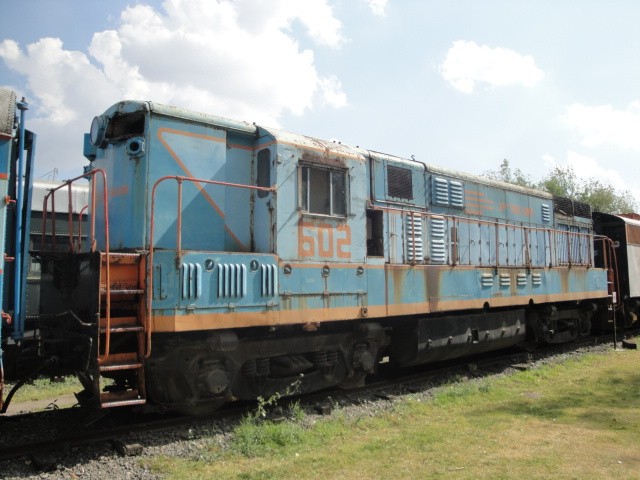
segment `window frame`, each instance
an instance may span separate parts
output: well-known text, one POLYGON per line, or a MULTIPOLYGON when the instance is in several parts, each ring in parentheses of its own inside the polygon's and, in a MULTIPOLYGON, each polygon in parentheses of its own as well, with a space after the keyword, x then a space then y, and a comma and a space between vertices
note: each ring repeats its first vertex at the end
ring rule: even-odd
POLYGON ((298 208, 304 215, 324 217, 341 218, 347 218, 350 212, 349 177, 347 168, 340 168, 330 167, 320 164, 300 163, 298 169, 298 208), (311 197, 310 178, 309 169, 314 169, 329 173, 329 177, 328 182, 329 190, 328 194, 329 198, 329 213, 314 212, 310 211, 311 197), (344 213, 335 213, 335 207, 334 202, 335 200, 333 176, 336 174, 342 175, 344 182, 344 213), (306 198, 304 198, 303 192, 306 192, 306 198), (305 170, 307 170, 305 181, 305 170))

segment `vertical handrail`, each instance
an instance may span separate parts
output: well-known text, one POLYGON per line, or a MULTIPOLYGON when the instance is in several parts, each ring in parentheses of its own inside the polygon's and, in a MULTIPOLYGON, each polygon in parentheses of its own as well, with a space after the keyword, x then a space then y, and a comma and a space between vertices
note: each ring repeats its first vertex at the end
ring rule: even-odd
POLYGON ((183 179, 177 179, 177 185, 178 189, 177 196, 178 203, 177 208, 177 232, 176 247, 178 258, 182 249, 182 240, 181 236, 182 224, 182 195, 183 179))
MULTIPOLYGON (((46 221, 48 214, 48 202, 50 197, 53 212, 51 216, 52 220, 52 246, 54 251, 56 234, 55 227, 55 192, 66 186, 71 190, 71 184, 77 180, 87 178, 91 178, 91 232, 91 246, 90 250, 94 252, 96 248, 95 229, 95 212, 96 208, 95 197, 95 178, 97 174, 101 175, 103 186, 102 196, 104 223, 105 253, 106 257, 105 272, 105 279, 106 285, 105 296, 105 318, 106 322, 105 345, 105 356, 109 356, 110 346, 110 326, 111 314, 110 310, 111 306, 110 291, 110 271, 109 258, 110 252, 109 227, 108 196, 107 175, 103 169, 94 169, 82 175, 75 177, 52 189, 45 195, 43 202, 43 240, 46 229, 46 221)), ((72 240, 73 235, 73 231, 70 227, 67 232, 72 240)))
POLYGON ((88 205, 85 205, 80 211, 79 216, 77 237, 78 251, 82 251, 82 222, 83 224, 82 218, 85 213, 84 212, 88 209, 88 205))
MULTIPOLYGON (((150 322, 152 313, 153 283, 153 277, 154 267, 153 263, 154 245, 155 210, 156 192, 159 185, 163 182, 169 180, 175 180, 179 185, 178 189, 181 197, 182 193, 182 188, 181 184, 186 181, 198 184, 205 184, 269 192, 276 193, 276 187, 263 187, 219 181, 179 176, 165 176, 160 178, 153 184, 151 195, 151 208, 149 228, 149 258, 146 266, 148 282, 147 289, 146 316, 145 320, 146 342, 146 348, 145 357, 148 358, 151 352, 151 333, 150 322)), ((177 247, 182 248, 181 243, 182 215, 181 199, 178 202, 180 207, 177 214, 176 224, 178 229, 177 237, 179 242, 177 247)), ((179 256, 179 249, 177 253, 179 256)))
POLYGON ((73 223, 72 212, 73 208, 71 184, 68 184, 68 221, 69 243, 70 251, 72 252, 75 250, 72 232, 73 232, 73 223))

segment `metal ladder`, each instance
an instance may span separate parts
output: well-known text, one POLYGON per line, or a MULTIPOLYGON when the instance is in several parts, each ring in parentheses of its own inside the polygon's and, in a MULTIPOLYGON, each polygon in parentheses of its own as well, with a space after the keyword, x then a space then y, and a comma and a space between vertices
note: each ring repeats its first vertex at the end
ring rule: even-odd
POLYGON ((145 257, 138 253, 102 253, 100 272, 100 311, 98 335, 98 364, 99 374, 95 380, 101 408, 106 408, 145 404, 146 400, 144 367, 146 336, 145 325, 143 314, 145 310, 145 257), (105 386, 106 377, 114 378, 114 384, 105 386), (109 276, 109 286, 106 280, 109 276))

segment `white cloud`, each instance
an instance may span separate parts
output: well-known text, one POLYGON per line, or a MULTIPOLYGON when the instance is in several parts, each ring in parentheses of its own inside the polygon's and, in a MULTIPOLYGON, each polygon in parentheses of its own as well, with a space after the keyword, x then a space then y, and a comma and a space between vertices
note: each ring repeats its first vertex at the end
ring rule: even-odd
MULTIPOLYGON (((69 136, 69 131, 82 132, 87 130, 92 117, 120 99, 150 100, 205 112, 277 126, 279 117, 286 112, 300 114, 320 102, 336 107, 347 105, 347 99, 338 78, 328 72, 320 73, 315 66, 313 50, 302 48, 293 33, 296 23, 316 45, 338 49, 344 41, 341 22, 334 16, 328 0, 272 0, 268 2, 249 0, 165 0, 160 10, 141 4, 125 8, 116 29, 95 33, 86 52, 66 50, 61 39, 45 38, 28 45, 24 51, 13 39, 0 42, 0 57, 8 68, 26 77, 32 110, 37 116, 36 122, 41 129, 53 129, 59 142, 69 136)), ((39 163, 54 150, 64 150, 52 144, 45 147, 39 146, 39 163)), ((81 151, 82 133, 76 133, 78 138, 66 151, 81 151)), ((51 169, 69 155, 47 161, 40 168, 51 169)))
POLYGON ((325 104, 329 105, 335 108, 339 108, 347 105, 348 103, 346 94, 342 90, 341 81, 334 75, 320 79, 319 85, 322 91, 325 104))
POLYGON ((563 118, 567 124, 578 132, 582 137, 582 145, 592 148, 604 145, 609 145, 636 150, 640 150, 640 101, 634 101, 624 110, 615 110, 611 105, 587 106, 577 103, 568 107, 563 118))
POLYGON ((365 0, 369 7, 375 15, 382 16, 384 16, 386 11, 388 0, 365 0))
POLYGON ((534 58, 530 55, 522 55, 512 50, 499 47, 493 48, 486 45, 481 46, 472 41, 465 41, 459 40, 454 42, 440 68, 443 78, 455 88, 465 93, 472 93, 478 83, 485 83, 492 86, 522 85, 526 87, 532 87, 544 78, 544 72, 536 66, 534 58))

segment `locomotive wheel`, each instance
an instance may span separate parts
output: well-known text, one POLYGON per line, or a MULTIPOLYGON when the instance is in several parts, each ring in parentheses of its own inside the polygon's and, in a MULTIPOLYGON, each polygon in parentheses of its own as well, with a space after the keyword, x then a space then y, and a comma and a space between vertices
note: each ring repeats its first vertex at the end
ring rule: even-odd
POLYGON ((351 377, 347 376, 338 384, 338 388, 345 389, 351 389, 360 387, 364 386, 367 373, 362 371, 354 372, 354 373, 351 377))

